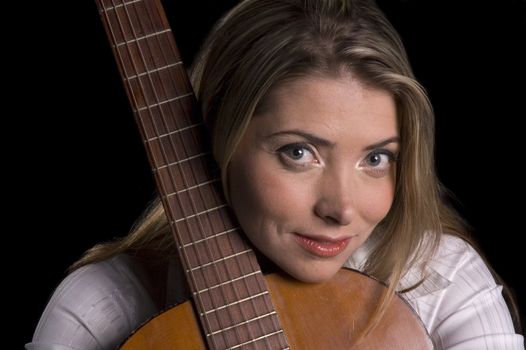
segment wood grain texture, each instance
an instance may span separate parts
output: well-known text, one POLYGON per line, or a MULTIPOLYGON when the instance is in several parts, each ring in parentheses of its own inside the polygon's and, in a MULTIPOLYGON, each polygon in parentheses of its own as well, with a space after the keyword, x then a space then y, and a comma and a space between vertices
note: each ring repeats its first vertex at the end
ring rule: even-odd
POLYGON ((200 330, 190 302, 186 302, 163 313, 144 325, 131 335, 120 348, 122 350, 140 350, 144 349, 153 350, 176 349, 201 350, 207 349, 202 339, 200 330))
MULTIPOLYGON (((291 348, 295 350, 318 350, 322 349, 341 350, 426 350, 433 349, 432 343, 423 325, 408 305, 399 296, 393 299, 385 315, 377 326, 357 344, 357 336, 366 324, 368 317, 384 287, 375 280, 361 273, 343 268, 336 276, 326 283, 318 284, 311 284, 300 282, 282 274, 273 274, 265 276, 271 295, 291 348)), ((202 344, 192 338, 199 334, 199 328, 189 301, 166 312, 169 316, 162 314, 137 331, 121 349, 127 350, 134 349, 179 349, 198 350, 203 349, 202 344)), ((266 345, 263 340, 239 347, 241 349, 275 349, 266 345)))

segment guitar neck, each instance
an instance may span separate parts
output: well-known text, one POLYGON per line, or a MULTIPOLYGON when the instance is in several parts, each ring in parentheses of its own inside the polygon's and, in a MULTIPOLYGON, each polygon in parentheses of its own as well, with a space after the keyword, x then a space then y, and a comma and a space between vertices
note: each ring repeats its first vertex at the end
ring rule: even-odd
POLYGON ((138 126, 144 143, 160 197, 173 233, 198 315, 210 349, 249 349, 265 344, 265 348, 284 349, 288 346, 255 255, 244 239, 222 196, 221 182, 213 162, 206 129, 195 102, 195 97, 162 6, 159 0, 129 0, 125 2, 109 0, 96 0, 99 11, 109 40, 138 126))

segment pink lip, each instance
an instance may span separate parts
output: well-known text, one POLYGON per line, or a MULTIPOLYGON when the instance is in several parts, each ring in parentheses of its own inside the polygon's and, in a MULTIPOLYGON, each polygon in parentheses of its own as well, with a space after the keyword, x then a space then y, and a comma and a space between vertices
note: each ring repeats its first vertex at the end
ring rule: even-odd
POLYGON ((309 236, 309 237, 295 233, 294 237, 297 243, 303 248, 309 252, 317 256, 322 257, 333 257, 338 255, 345 250, 350 241, 352 237, 349 237, 341 239, 335 239, 321 236, 317 237, 309 236))

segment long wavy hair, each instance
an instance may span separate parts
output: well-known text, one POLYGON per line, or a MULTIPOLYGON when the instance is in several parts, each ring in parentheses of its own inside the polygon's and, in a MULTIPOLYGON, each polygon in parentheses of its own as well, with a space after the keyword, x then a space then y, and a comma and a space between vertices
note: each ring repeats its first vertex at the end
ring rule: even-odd
MULTIPOLYGON (((203 116, 211 132, 214 157, 220 167, 225 194, 228 199, 227 171, 231 157, 257 109, 266 103, 271 90, 287 81, 311 75, 337 76, 344 70, 368 86, 389 92, 396 103, 401 148, 397 164, 395 197, 390 212, 375 229, 374 236, 378 237, 365 266, 365 272, 387 283, 388 287, 371 319, 371 327, 380 319, 406 270, 416 262, 428 261, 436 249, 443 233, 450 233, 470 242, 463 220, 444 202, 445 191, 436 176, 434 157, 434 114, 426 93, 413 75, 402 43, 396 31, 373 1, 365 0, 246 0, 241 2, 218 21, 201 50, 191 71, 191 80, 202 110, 203 116)), ((143 251, 161 257, 177 253, 160 201, 156 199, 127 236, 115 241, 94 246, 72 268, 106 259, 122 252, 143 251)))

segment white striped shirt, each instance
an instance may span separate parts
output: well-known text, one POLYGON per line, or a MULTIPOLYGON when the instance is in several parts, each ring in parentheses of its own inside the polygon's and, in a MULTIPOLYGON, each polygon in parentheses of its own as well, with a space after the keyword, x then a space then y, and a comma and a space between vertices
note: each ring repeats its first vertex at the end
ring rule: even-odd
MULTIPOLYGON (((467 350, 471 349, 475 350, 524 349, 524 337, 515 333, 510 314, 501 292, 503 286, 497 285, 486 265, 479 255, 469 244, 458 238, 448 235, 443 235, 439 249, 429 263, 426 280, 416 288, 401 295, 410 304, 421 319, 432 339, 436 349, 467 350)), ((349 260, 345 266, 360 270, 365 261, 369 247, 365 243, 349 260)), ((413 267, 403 278, 399 289, 402 290, 411 286, 420 280, 421 270, 413 267)))
MULTIPOLYGON (((136 328, 147 319, 159 312, 160 308, 149 294, 148 276, 134 259, 125 255, 119 255, 107 261, 82 267, 68 276, 56 289, 41 318, 31 343, 26 344, 27 350, 112 350, 136 328)), ((480 256, 468 245, 459 239, 446 235, 442 241, 439 250, 430 263, 427 278, 419 287, 402 295, 421 318, 435 345, 435 349, 472 350, 524 350, 524 340, 521 335, 515 334, 510 315, 501 293, 501 286, 497 285, 480 256)), ((182 285, 182 273, 174 262, 169 268, 168 296, 167 304, 183 299, 182 291, 173 287, 182 285)), ((353 254, 345 266, 360 269, 367 256, 368 246, 364 245, 353 254)), ((419 279, 419 272, 415 269, 408 272, 402 281, 401 288, 408 286, 419 279)))

